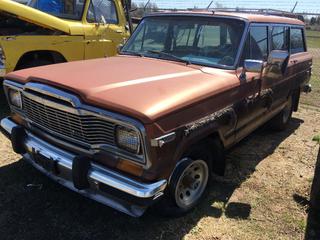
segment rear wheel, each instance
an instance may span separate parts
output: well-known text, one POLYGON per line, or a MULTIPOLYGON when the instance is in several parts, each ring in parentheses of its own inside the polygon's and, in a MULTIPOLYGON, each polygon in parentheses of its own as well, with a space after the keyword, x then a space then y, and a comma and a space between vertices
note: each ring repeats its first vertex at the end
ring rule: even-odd
POLYGON ((275 116, 270 122, 272 129, 280 131, 285 130, 289 123, 291 119, 293 110, 293 97, 290 95, 285 106, 278 115, 275 116))

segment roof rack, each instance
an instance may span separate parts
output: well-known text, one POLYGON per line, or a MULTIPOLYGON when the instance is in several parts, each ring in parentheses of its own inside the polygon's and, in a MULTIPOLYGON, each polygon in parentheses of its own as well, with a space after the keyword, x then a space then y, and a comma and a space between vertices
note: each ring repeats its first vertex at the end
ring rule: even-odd
POLYGON ((292 12, 285 11, 273 9, 268 9, 248 8, 197 8, 177 9, 168 9, 160 8, 162 9, 157 9, 157 12, 166 11, 212 11, 213 13, 218 12, 232 12, 237 13, 256 14, 267 15, 280 16, 294 18, 299 18, 300 15, 292 12))
POLYGON ((213 13, 216 12, 235 12, 239 13, 256 14, 271 15, 276 16, 280 16, 293 18, 297 18, 300 17, 296 14, 292 12, 285 11, 273 9, 269 9, 243 8, 210 8, 205 10, 211 10, 213 13))

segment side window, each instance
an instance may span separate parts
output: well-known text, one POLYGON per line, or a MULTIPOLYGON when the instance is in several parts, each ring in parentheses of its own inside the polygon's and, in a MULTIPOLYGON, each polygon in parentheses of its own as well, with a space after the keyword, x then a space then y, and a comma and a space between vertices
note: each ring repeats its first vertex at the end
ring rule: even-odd
POLYGON ((118 19, 117 12, 115 4, 113 0, 91 0, 87 16, 87 21, 93 23, 93 22, 102 23, 116 24, 118 23, 118 19))
POLYGON ((268 36, 267 27, 252 27, 250 33, 251 37, 250 42, 251 58, 257 60, 266 60, 268 55, 268 36))
POLYGON ((250 28, 250 32, 247 37, 241 59, 241 61, 240 65, 243 65, 243 63, 245 59, 261 60, 267 60, 268 54, 268 27, 266 26, 254 26, 250 28))
POLYGON ((291 28, 290 31, 290 52, 293 54, 301 52, 304 52, 305 50, 303 35, 303 29, 299 28, 291 28))
POLYGON ((288 47, 288 32, 286 27, 273 27, 271 37, 271 50, 289 50, 288 47))

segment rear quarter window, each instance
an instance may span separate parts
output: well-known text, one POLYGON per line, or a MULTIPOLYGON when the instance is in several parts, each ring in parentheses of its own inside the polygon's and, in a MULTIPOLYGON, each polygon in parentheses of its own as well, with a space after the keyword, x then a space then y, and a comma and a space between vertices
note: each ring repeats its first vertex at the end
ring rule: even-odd
POLYGON ((291 28, 290 31, 290 50, 291 54, 299 53, 301 52, 305 52, 305 47, 303 35, 303 29, 299 28, 291 28))

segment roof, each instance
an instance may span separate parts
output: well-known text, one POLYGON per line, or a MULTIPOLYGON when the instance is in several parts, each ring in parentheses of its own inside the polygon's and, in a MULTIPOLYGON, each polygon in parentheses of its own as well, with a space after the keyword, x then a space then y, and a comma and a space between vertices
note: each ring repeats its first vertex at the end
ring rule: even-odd
POLYGON ((306 25, 300 20, 295 18, 279 16, 261 13, 262 14, 254 13, 232 12, 215 11, 207 10, 188 10, 184 11, 163 11, 153 14, 157 15, 159 14, 170 15, 174 14, 175 15, 202 15, 227 17, 231 17, 244 19, 250 22, 276 23, 290 24, 299 25, 306 25))

